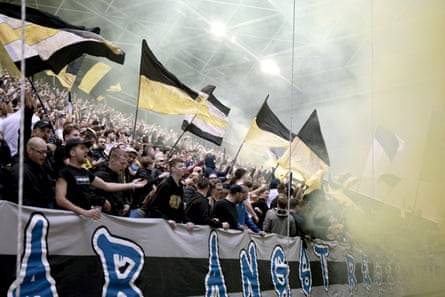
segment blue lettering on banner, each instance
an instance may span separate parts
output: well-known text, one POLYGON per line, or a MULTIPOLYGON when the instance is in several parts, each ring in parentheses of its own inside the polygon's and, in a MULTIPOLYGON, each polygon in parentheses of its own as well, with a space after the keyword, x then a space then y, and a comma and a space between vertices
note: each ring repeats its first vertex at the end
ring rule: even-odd
POLYGON ((313 248, 315 255, 316 255, 320 258, 321 268, 322 275, 324 288, 327 293, 328 291, 329 286, 328 267, 327 262, 327 258, 329 254, 329 247, 324 245, 315 244, 313 248))
POLYGON ((276 246, 273 251, 271 258, 271 274, 274 287, 276 293, 280 297, 290 296, 289 277, 289 265, 288 267, 286 256, 283 250, 280 246, 276 246))
POLYGON ((312 284, 312 280, 310 263, 310 259, 307 250, 305 242, 301 239, 300 255, 299 260, 300 258, 299 269, 299 276, 301 283, 302 289, 305 296, 310 296, 311 292, 312 284))
POLYGON ((361 270, 363 278, 363 282, 365 287, 368 291, 371 289, 372 282, 369 271, 368 258, 366 254, 362 251, 360 251, 361 261, 361 270))
POLYGON ((50 274, 50 266, 47 257, 47 236, 49 225, 48 220, 40 213, 33 213, 30 218, 25 229, 25 237, 24 254, 21 263, 19 277, 11 285, 8 291, 7 297, 25 296, 30 297, 38 296, 53 297, 57 297, 58 295, 55 284, 55 281, 50 274))
POLYGON ((215 296, 223 297, 221 296, 227 296, 227 290, 219 258, 218 241, 218 237, 216 231, 211 231, 209 238, 209 270, 207 274, 205 279, 206 297, 215 296))
POLYGON ((345 258, 347 267, 348 281, 349 289, 351 293, 352 294, 354 290, 357 290, 357 280, 355 274, 355 260, 353 256, 349 254, 347 254, 345 258))
POLYGON ((105 227, 101 226, 93 233, 92 242, 94 250, 100 258, 103 267, 105 280, 102 295, 104 297, 139 296, 143 296, 141 290, 135 285, 135 281, 139 276, 144 264, 144 250, 134 242, 111 235, 105 227))
POLYGON ((242 284, 243 296, 248 296, 257 297, 261 296, 260 284, 259 280, 257 264, 256 249, 255 243, 252 240, 249 244, 247 253, 243 248, 240 253, 240 262, 242 278, 242 284))

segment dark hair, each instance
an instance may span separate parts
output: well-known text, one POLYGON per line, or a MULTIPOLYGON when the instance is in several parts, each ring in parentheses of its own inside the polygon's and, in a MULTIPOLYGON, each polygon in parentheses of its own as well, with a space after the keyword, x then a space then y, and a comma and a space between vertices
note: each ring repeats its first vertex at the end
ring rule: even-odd
POLYGON ((169 166, 170 170, 171 168, 176 166, 177 163, 185 163, 184 160, 183 160, 179 158, 175 158, 169 161, 169 166))
POLYGON ((208 179, 204 177, 202 177, 198 180, 197 184, 197 188, 203 190, 201 189, 205 189, 208 188, 210 184, 208 179))

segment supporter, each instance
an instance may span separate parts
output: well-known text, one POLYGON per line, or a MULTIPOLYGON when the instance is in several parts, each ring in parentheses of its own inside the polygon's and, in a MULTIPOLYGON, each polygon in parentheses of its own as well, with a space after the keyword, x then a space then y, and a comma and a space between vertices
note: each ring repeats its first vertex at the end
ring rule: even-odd
POLYGON ((268 210, 267 201, 269 190, 265 188, 261 188, 259 191, 253 192, 252 192, 251 196, 252 202, 251 204, 258 218, 258 222, 255 222, 258 227, 258 228, 262 229, 263 225, 264 219, 268 210))
POLYGON ((0 167, 6 166, 7 165, 11 163, 11 152, 8 144, 3 138, 3 133, 0 132, 0 167))
MULTIPOLYGON (((23 164, 23 204, 26 205, 44 208, 54 208, 54 193, 52 183, 48 177, 45 169, 43 165, 46 159, 47 151, 47 144, 41 137, 33 137, 26 143, 26 151, 23 164)), ((8 174, 5 174, 4 181, 4 189, 5 199, 18 203, 19 183, 19 172, 20 162, 18 162, 13 165, 8 174)))
POLYGON ((243 201, 244 198, 242 194, 247 192, 239 185, 235 184, 230 186, 229 194, 227 197, 216 202, 213 210, 212 217, 217 219, 221 222, 225 222, 229 223, 230 229, 234 229, 239 230, 238 219, 238 213, 236 205, 243 201))
POLYGON ((208 202, 211 209, 213 212, 214 207, 216 202, 222 199, 226 196, 223 191, 223 186, 221 182, 214 183, 210 182, 211 189, 210 191, 210 195, 208 195, 208 202))
MULTIPOLYGON (((183 190, 183 186, 180 179, 184 176, 185 164, 182 159, 174 159, 169 162, 170 171, 170 175, 166 180, 166 181, 160 184, 156 193, 149 203, 149 217, 156 218, 162 218, 166 220, 173 229, 176 227, 176 223, 186 223, 186 220, 184 211, 183 190)), ((188 224, 188 229, 191 230, 193 224, 188 224)))
POLYGON ((221 171, 217 170, 216 165, 216 158, 214 154, 208 153, 204 160, 205 170, 205 176, 208 177, 211 173, 215 173, 218 177, 224 177, 228 174, 229 170, 229 166, 225 171, 221 171))
MULTIPOLYGON (((130 146, 126 146, 124 150, 125 150, 127 157, 127 166, 124 171, 123 174, 123 181, 126 182, 130 182, 136 178, 136 174, 140 164, 137 160, 137 154, 136 150, 132 147, 130 146)), ((133 206, 138 203, 134 191, 127 191, 123 193, 123 194, 126 200, 130 201, 131 205, 133 206)))
POLYGON ((271 204, 274 199, 278 197, 278 189, 277 189, 280 184, 281 183, 279 179, 274 178, 271 182, 269 188, 269 195, 267 200, 267 204, 269 208, 271 208, 271 204))
MULTIPOLYGON (((257 233, 263 236, 265 233, 259 228, 256 225, 252 220, 249 215, 246 207, 246 203, 245 203, 248 197, 248 194, 249 190, 247 186, 243 185, 241 185, 241 186, 243 190, 241 194, 242 198, 242 202, 238 203, 236 207, 237 207, 238 217, 238 222, 239 228, 243 230, 247 230, 249 232, 257 233)), ((250 202, 246 202, 249 203, 250 206, 250 202)))
POLYGON ((94 146, 91 150, 93 158, 92 165, 95 170, 96 169, 102 165, 106 165, 107 161, 109 160, 109 156, 106 152, 106 138, 102 136, 99 136, 98 139, 96 146, 94 146))
POLYGON ((309 235, 306 235, 306 232, 304 231, 305 227, 305 221, 303 215, 301 215, 300 211, 302 206, 303 200, 300 200, 296 198, 291 198, 289 201, 289 208, 290 214, 294 219, 296 226, 296 236, 303 238, 311 239, 309 235))
POLYGON ((161 152, 159 152, 155 154, 154 166, 153 171, 153 179, 156 180, 157 180, 157 184, 158 184, 165 179, 159 178, 161 174, 167 171, 168 171, 166 167, 166 162, 164 154, 161 152))
POLYGON ((69 165, 60 171, 60 176, 57 180, 56 185, 56 202, 58 206, 64 209, 70 210, 80 215, 92 218, 96 220, 100 218, 100 210, 91 207, 94 205, 102 206, 105 211, 110 211, 112 206, 102 198, 95 197, 89 185, 95 186, 95 188, 111 192, 130 190, 143 187, 147 181, 135 180, 130 183, 109 183, 104 181, 99 177, 95 176, 87 170, 81 167, 85 160, 91 143, 78 139, 70 139, 65 146, 66 154, 69 159, 69 165))
MULTIPOLYGON (((111 152, 110 159, 108 165, 99 167, 95 172, 94 175, 101 178, 106 182, 118 183, 122 183, 122 175, 124 171, 127 166, 127 158, 126 154, 123 150, 117 149, 113 149, 111 152)), ((103 197, 111 204, 111 210, 107 212, 114 215, 123 216, 128 216, 130 208, 129 200, 126 200, 121 191, 115 192, 107 192, 99 189, 95 191, 97 196, 103 197)))
POLYGON ((199 178, 199 174, 194 172, 187 177, 184 182, 185 184, 184 192, 183 196, 184 200, 184 203, 187 204, 192 197, 193 197, 197 190, 197 183, 200 177, 199 178))
POLYGON ((109 129, 104 132, 104 136, 106 139, 106 152, 109 153, 111 149, 117 145, 118 143, 116 140, 116 134, 114 130, 110 129, 109 129))
POLYGON ((63 169, 68 163, 68 158, 65 153, 65 143, 72 139, 80 139, 80 132, 79 128, 75 125, 71 124, 66 124, 63 130, 63 143, 61 146, 57 147, 54 153, 54 168, 57 174, 61 169, 63 169))
POLYGON ((229 223, 225 222, 221 222, 216 218, 211 218, 210 207, 205 195, 206 195, 210 187, 210 184, 207 178, 201 177, 197 182, 197 190, 188 202, 186 206, 185 213, 187 217, 190 221, 196 225, 208 225, 215 228, 222 228, 226 229, 230 228, 229 223))
POLYGON ((264 222, 263 229, 265 232, 272 233, 280 234, 284 236, 290 236, 292 237, 297 235, 296 224, 294 219, 287 210, 288 204, 288 199, 284 194, 280 194, 277 201, 277 208, 270 209, 267 213, 264 222))

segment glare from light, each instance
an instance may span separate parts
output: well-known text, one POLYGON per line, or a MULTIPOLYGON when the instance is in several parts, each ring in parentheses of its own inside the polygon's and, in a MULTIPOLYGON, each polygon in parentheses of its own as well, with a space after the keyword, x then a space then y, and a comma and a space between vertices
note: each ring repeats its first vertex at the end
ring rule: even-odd
POLYGON ((224 24, 220 22, 215 22, 211 24, 210 32, 214 35, 218 37, 222 37, 223 36, 226 34, 226 28, 225 24, 224 24))
POLYGON ((273 75, 278 75, 279 73, 279 69, 275 62, 274 61, 269 59, 266 59, 261 61, 261 68, 262 72, 273 75))
POLYGON ((236 36, 232 36, 230 40, 232 43, 235 43, 237 40, 236 36))

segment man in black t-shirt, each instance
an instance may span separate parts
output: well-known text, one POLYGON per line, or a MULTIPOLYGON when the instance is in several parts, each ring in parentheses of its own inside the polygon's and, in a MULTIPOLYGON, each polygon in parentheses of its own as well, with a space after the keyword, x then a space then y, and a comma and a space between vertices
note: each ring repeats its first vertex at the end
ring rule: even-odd
POLYGON ((70 210, 78 214, 86 216, 96 220, 100 218, 101 213, 98 209, 90 208, 94 205, 98 205, 102 202, 102 207, 106 210, 110 210, 110 204, 105 200, 101 200, 95 201, 95 197, 90 186, 109 192, 132 190, 143 187, 147 181, 135 180, 130 183, 120 184, 122 183, 111 183, 103 181, 100 177, 96 177, 86 169, 82 167, 86 160, 88 152, 88 148, 91 146, 91 142, 87 142, 80 139, 71 139, 66 143, 65 148, 66 155, 69 159, 69 165, 60 171, 60 176, 56 182, 56 202, 58 206, 64 209, 70 210))
POLYGON ((247 193, 241 186, 237 184, 230 185, 230 192, 228 196, 224 199, 219 200, 215 204, 212 217, 217 218, 221 222, 228 222, 230 226, 230 229, 234 229, 239 230, 238 223, 238 214, 236 206, 239 203, 244 199, 243 193, 247 193))

